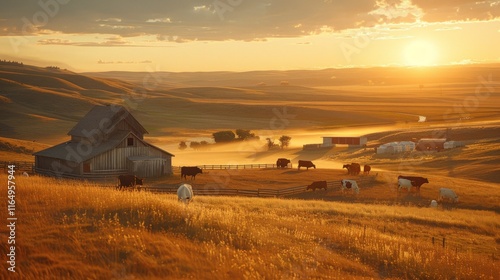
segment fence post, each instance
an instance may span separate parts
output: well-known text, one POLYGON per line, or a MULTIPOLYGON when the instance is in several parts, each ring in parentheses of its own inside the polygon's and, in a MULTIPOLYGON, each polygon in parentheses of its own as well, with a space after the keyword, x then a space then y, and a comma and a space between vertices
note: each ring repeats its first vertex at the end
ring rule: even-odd
POLYGON ((365 240, 366 232, 366 225, 364 225, 363 238, 363 240, 365 240))
POLYGON ((432 242, 433 246, 435 243, 435 239, 436 238, 432 237, 432 242))
POLYGON ((260 189, 257 189, 257 196, 260 197, 260 189))
POLYGON ((446 241, 445 236, 444 238, 443 236, 442 247, 445 248, 445 239, 446 241))

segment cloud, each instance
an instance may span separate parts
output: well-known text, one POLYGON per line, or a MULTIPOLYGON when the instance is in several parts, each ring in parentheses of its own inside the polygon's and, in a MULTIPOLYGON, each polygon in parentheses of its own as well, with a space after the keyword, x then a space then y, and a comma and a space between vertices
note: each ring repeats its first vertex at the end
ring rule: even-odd
POLYGON ((348 29, 370 27, 381 24, 402 23, 411 23, 419 21, 438 22, 468 20, 488 20, 500 18, 500 1, 440 0, 314 0, 310 1, 298 0, 243 0, 239 1, 215 0, 158 1, 114 0, 60 1, 56 0, 32 1, 3 0, 0 12, 0 36, 14 36, 39 35, 41 30, 62 34, 104 34, 125 37, 156 35, 159 39, 176 37, 175 42, 237 40, 247 41, 262 40, 269 38, 298 37, 325 32, 337 32, 348 29))
POLYGON ((145 22, 150 23, 170 23, 172 22, 170 18, 156 18, 154 19, 149 19, 145 22))
POLYGON ((135 46, 139 45, 134 45, 130 42, 124 40, 120 37, 111 37, 109 38, 105 38, 105 41, 100 42, 82 41, 71 41, 73 40, 55 38, 43 39, 37 41, 37 44, 42 45, 58 45, 71 46, 94 47, 109 47, 124 46, 128 47, 135 46))
POLYGON ((138 61, 106 61, 99 59, 97 62, 97 64, 149 64, 154 63, 150 60, 138 61))

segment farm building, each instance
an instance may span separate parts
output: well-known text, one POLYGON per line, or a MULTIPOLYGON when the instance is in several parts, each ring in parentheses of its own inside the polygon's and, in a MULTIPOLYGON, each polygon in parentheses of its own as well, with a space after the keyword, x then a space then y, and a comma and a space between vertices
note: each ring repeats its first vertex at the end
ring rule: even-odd
POLYGON ((404 152, 413 151, 415 148, 415 143, 411 141, 403 141, 399 142, 392 142, 383 144, 376 148, 376 153, 379 154, 391 154, 404 152))
POLYGON ((332 147, 338 145, 360 146, 365 146, 367 142, 367 138, 363 136, 359 137, 323 137, 323 142, 322 147, 332 147))
POLYGON ((417 143, 415 149, 418 151, 439 151, 444 149, 444 143, 446 142, 446 138, 421 138, 417 143))
POLYGON ((463 147, 465 144, 463 142, 459 141, 448 141, 443 144, 444 149, 449 149, 459 147, 463 147))
POLYGON ((126 174, 132 174, 142 177, 155 177, 172 174, 172 163, 171 159, 174 155, 144 141, 144 134, 149 133, 123 106, 113 105, 102 106, 98 105, 91 109, 69 132, 70 140, 50 148, 35 153, 35 172, 41 174, 60 177, 79 178, 101 178, 126 174))

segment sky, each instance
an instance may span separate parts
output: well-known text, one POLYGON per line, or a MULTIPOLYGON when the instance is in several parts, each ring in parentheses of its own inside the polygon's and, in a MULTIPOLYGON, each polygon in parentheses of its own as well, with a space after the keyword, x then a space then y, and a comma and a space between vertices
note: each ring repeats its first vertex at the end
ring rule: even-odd
POLYGON ((176 72, 277 70, 388 66, 425 66, 500 62, 500 1, 460 0, 203 0, 27 0, 3 0, 0 15, 0 59, 14 60, 39 66, 57 66, 79 72, 122 71, 172 71, 176 72))

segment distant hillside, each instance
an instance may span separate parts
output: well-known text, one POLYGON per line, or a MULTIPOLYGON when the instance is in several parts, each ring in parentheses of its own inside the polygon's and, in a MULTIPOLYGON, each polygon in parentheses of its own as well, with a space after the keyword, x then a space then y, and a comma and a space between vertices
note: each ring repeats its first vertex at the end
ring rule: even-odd
MULTIPOLYGON (((113 103, 125 105, 154 137, 170 136, 191 137, 209 136, 218 129, 248 129, 266 131, 279 131, 295 129, 320 130, 336 129, 349 127, 415 123, 421 114, 427 117, 426 125, 439 125, 443 120, 443 112, 455 108, 473 95, 477 87, 484 87, 480 78, 498 77, 500 73, 499 65, 453 66, 430 68, 388 68, 275 71, 175 73, 164 72, 138 73, 124 72, 90 73, 80 74, 54 67, 41 68, 17 63, 0 63, 0 136, 55 144, 67 139, 66 133, 96 104, 113 103)), ((447 115, 447 121, 460 122, 466 116, 468 120, 479 121, 498 120, 500 95, 495 93, 482 100, 465 115, 456 110, 447 115)))
POLYGON ((478 83, 478 76, 486 77, 491 74, 497 78, 500 71, 500 64, 485 64, 483 65, 456 65, 425 68, 419 67, 384 67, 362 68, 326 69, 316 70, 297 70, 275 71, 271 70, 263 71, 233 72, 135 72, 120 71, 84 73, 90 76, 108 78, 115 78, 139 84, 148 79, 152 79, 166 87, 213 86, 226 86, 230 87, 241 86, 278 86, 284 84, 295 86, 314 87, 321 87, 334 86, 338 87, 353 86, 378 86, 401 85, 425 86, 431 84, 447 84, 478 83))
POLYGON ((52 135, 63 135, 95 104, 114 102, 121 102, 124 96, 133 93, 134 85, 129 83, 116 80, 90 77, 52 67, 43 68, 16 63, 0 63, 0 104, 2 104, 0 123, 1 136, 24 139, 33 139, 48 138, 52 135))

